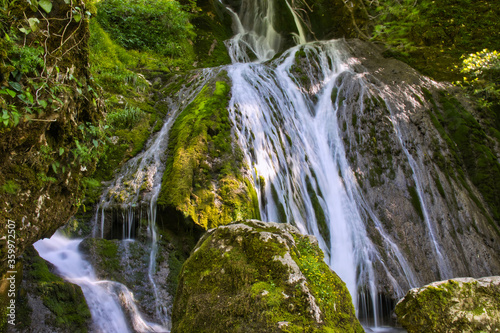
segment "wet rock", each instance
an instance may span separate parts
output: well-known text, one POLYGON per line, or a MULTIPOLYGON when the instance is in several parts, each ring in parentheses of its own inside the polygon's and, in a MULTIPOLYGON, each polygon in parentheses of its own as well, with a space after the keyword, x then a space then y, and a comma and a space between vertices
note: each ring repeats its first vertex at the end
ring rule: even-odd
POLYGON ((458 278, 433 283, 420 288, 411 289, 405 297, 396 305, 396 313, 399 321, 410 333, 417 332, 434 332, 438 333, 459 332, 500 332, 500 277, 495 276, 477 279, 469 278, 458 278))
POLYGON ((323 253, 318 247, 316 237, 301 235, 296 228, 288 224, 266 223, 254 220, 248 220, 209 230, 202 238, 183 267, 173 309, 173 332, 233 332, 263 332, 304 331, 313 332, 334 329, 344 332, 364 332, 356 317, 350 295, 344 283, 323 261, 323 253))

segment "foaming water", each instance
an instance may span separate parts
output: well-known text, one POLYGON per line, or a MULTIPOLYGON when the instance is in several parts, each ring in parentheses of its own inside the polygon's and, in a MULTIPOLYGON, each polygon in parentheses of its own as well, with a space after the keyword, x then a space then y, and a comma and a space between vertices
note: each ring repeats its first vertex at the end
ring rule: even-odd
POLYGON ((389 235, 364 199, 347 159, 338 121, 338 113, 343 101, 337 95, 348 97, 357 94, 362 102, 364 94, 369 95, 367 84, 361 76, 357 75, 353 67, 358 64, 350 55, 342 41, 306 43, 302 28, 291 6, 288 6, 294 16, 300 36, 295 41, 302 44, 291 49, 275 60, 269 61, 276 53, 277 36, 268 33, 254 36, 259 31, 269 31, 273 16, 269 11, 273 4, 272 0, 264 7, 256 6, 239 15, 232 11, 236 35, 227 44, 233 64, 226 69, 232 81, 232 97, 229 108, 236 133, 252 171, 260 202, 262 220, 269 221, 287 222, 295 225, 304 233, 314 234, 325 253, 325 260, 347 285, 357 312, 371 321, 378 330, 380 315, 377 282, 379 278, 373 268, 375 262, 379 263, 385 271, 384 277, 391 285, 397 296, 403 296, 404 289, 386 266, 379 251, 368 237, 365 220, 370 219, 379 233, 387 256, 397 264, 398 276, 403 277, 407 286, 416 286, 418 282, 413 271, 393 239, 389 235), (251 25, 246 23, 248 16, 255 16, 264 11, 267 19, 252 21, 251 25), (304 54, 306 63, 296 64, 296 55, 299 51, 304 54), (258 55, 258 61, 250 62, 249 50, 258 55), (294 73, 298 65, 302 74, 294 73), (348 77, 344 82, 340 77, 348 77))
POLYGON ((68 281, 80 286, 84 294, 91 313, 95 332, 117 333, 136 332, 167 332, 168 329, 158 324, 147 322, 137 308, 132 294, 127 287, 114 281, 98 280, 92 267, 82 256, 78 249, 81 239, 71 240, 57 232, 49 239, 40 240, 33 245, 41 257, 54 265, 61 276, 68 281), (123 308, 126 309, 129 319, 124 314, 123 308))

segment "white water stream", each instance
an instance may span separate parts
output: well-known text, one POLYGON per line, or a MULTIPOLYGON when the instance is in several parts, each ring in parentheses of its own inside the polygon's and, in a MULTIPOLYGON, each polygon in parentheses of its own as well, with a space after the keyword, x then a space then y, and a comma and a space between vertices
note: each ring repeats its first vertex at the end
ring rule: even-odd
POLYGON ((51 238, 38 241, 34 245, 40 256, 54 265, 62 276, 68 281, 81 287, 91 312, 94 326, 92 331, 102 333, 151 332, 166 332, 165 328, 160 325, 148 322, 144 320, 135 303, 134 297, 127 287, 114 281, 98 280, 91 265, 83 259, 78 249, 81 239, 70 240, 57 232, 51 238), (124 309, 129 315, 129 320, 125 318, 124 309))
POLYGON ((274 33, 274 13, 269 13, 274 1, 268 1, 264 7, 246 5, 250 1, 243 1, 239 16, 231 9, 237 34, 227 44, 233 64, 226 69, 232 81, 232 97, 229 108, 234 127, 253 174, 260 200, 262 220, 293 223, 304 233, 315 234, 325 254, 327 262, 347 285, 358 313, 363 312, 363 316, 373 318, 371 324, 378 327, 380 312, 375 272, 373 268, 375 260, 383 266, 387 278, 397 293, 402 295, 404 290, 392 276, 368 235, 361 214, 366 214, 373 222, 380 235, 387 254, 397 265, 400 275, 406 278, 407 285, 414 287, 418 284, 415 275, 393 239, 388 234, 364 200, 348 162, 341 137, 337 114, 342 101, 331 96, 341 92, 346 96, 366 92, 366 83, 352 68, 357 64, 344 47, 342 41, 319 42, 306 44, 302 26, 291 8, 300 35, 295 40, 302 44, 287 51, 275 61, 269 61, 277 52, 275 47, 281 40, 281 36, 274 33), (307 90, 293 73, 297 54, 305 51, 307 63, 300 65, 310 86, 307 90), (351 85, 344 85, 336 78, 349 72, 349 80, 358 80, 358 90, 349 91, 351 85), (264 20, 253 20, 250 25, 246 24, 248 17, 264 17, 264 20), (257 61, 251 63, 248 50, 257 55, 257 61), (267 33, 258 35, 259 30, 267 33))

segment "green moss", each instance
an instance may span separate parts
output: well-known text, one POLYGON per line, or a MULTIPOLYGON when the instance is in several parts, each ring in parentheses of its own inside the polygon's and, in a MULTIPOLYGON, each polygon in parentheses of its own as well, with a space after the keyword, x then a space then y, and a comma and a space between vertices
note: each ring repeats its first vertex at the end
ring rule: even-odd
POLYGON ((84 252, 89 254, 93 259, 93 264, 98 272, 104 275, 103 278, 125 283, 125 278, 123 275, 123 268, 121 265, 118 247, 119 241, 113 240, 91 238, 87 238, 82 242, 80 246, 84 252))
POLYGON ((445 198, 446 197, 444 189, 439 178, 440 177, 434 177, 434 180, 436 184, 436 186, 438 190, 438 191, 443 198, 445 198))
POLYGON ((231 132, 231 124, 227 108, 229 97, 230 87, 225 78, 221 75, 218 82, 207 84, 193 101, 177 118, 170 131, 169 148, 169 156, 167 160, 158 205, 172 208, 182 213, 184 217, 193 221, 204 228, 210 228, 237 220, 259 216, 258 211, 258 202, 250 181, 245 182, 241 172, 244 168, 242 152, 234 142, 231 132))
POLYGON ((324 255, 317 245, 311 244, 309 237, 300 237, 294 236, 296 242, 297 250, 292 252, 292 257, 308 280, 309 287, 325 316, 325 322, 327 327, 334 331, 343 332, 364 332, 360 325, 356 325, 357 320, 353 317, 354 309, 352 305, 351 297, 344 282, 332 271, 324 261, 324 255))
POLYGON ((317 195, 310 181, 309 176, 306 179, 306 185, 309 197, 310 197, 313 207, 318 227, 321 235, 326 243, 330 243, 330 232, 324 211, 320 203, 317 195))
POLYGON ((429 111, 433 124, 447 144, 454 160, 449 163, 445 164, 445 159, 439 151, 434 151, 434 159, 443 172, 450 173, 450 165, 457 164, 456 171, 451 172, 453 176, 454 172, 462 173, 463 184, 472 198, 480 208, 485 209, 465 181, 466 174, 479 191, 488 205, 488 209, 495 221, 492 225, 498 230, 500 223, 500 181, 500 166, 491 148, 489 140, 482 127, 470 113, 454 98, 444 91, 439 92, 439 106, 428 89, 423 89, 424 96, 433 106, 433 112, 429 111))
POLYGON ((410 200, 415 211, 421 219, 423 222, 424 218, 424 215, 421 204, 419 195, 415 186, 408 186, 408 191, 410 195, 410 200))
POLYGON ((323 261, 323 254, 317 246, 310 243, 309 238, 294 234, 296 248, 287 237, 286 244, 294 249, 290 253, 305 275, 307 287, 312 290, 322 314, 323 323, 316 322, 310 314, 309 300, 301 286, 301 281, 291 282, 288 278, 289 268, 275 258, 284 256, 287 252, 286 247, 275 238, 283 233, 280 228, 258 222, 243 222, 250 229, 239 227, 238 229, 220 228, 204 237, 182 268, 181 277, 173 308, 173 332, 270 332, 320 332, 326 329, 343 329, 343 332, 363 332, 354 315, 354 310, 349 295, 345 286, 323 261), (288 321, 288 326, 282 330, 278 329, 278 322, 288 321), (261 235, 270 235, 271 238, 264 241, 261 235), (347 316, 338 312, 347 311, 347 316))
POLYGON ((217 3, 209 2, 204 3, 198 2, 202 10, 193 15, 190 20, 194 27, 196 35, 194 42, 194 51, 196 55, 197 63, 197 67, 213 67, 231 63, 225 46, 224 41, 232 37, 233 33, 231 28, 232 24, 232 19, 226 10, 223 10, 217 3))
POLYGON ((410 291, 396 307, 395 311, 398 317, 398 321, 411 333, 420 332, 432 332, 441 333, 453 331, 460 332, 471 332, 494 331, 499 328, 498 315, 498 305, 500 301, 498 294, 498 286, 491 285, 487 287, 481 286, 475 281, 463 283, 451 279, 436 286, 426 286, 417 291, 410 291), (491 319, 479 318, 474 316, 480 316, 485 313, 491 319))
POLYGON ((50 272, 46 263, 43 259, 39 257, 34 249, 29 249, 25 255, 28 259, 26 263, 28 267, 24 268, 29 276, 28 279, 36 285, 36 294, 42 298, 44 305, 55 315, 45 324, 65 330, 75 332, 87 332, 87 325, 91 317, 91 315, 80 287, 65 281, 56 275, 50 272))

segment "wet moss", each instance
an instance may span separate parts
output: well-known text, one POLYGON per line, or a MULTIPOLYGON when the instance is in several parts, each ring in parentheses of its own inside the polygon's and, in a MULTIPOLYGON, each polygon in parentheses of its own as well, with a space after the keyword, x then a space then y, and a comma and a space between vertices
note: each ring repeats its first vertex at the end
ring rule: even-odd
POLYGON ((278 210, 278 221, 274 221, 277 222, 286 223, 287 221, 287 216, 283 205, 278 195, 278 193, 275 187, 274 183, 271 183, 271 192, 273 200, 278 210))
POLYGON ((242 172, 246 167, 243 163, 243 155, 240 149, 234 141, 231 131, 232 126, 227 108, 230 95, 230 87, 226 77, 219 75, 218 81, 207 84, 193 101, 177 118, 170 131, 169 152, 163 177, 161 192, 159 196, 158 205, 172 208, 181 213, 184 217, 206 229, 211 228, 237 220, 254 217, 258 217, 257 200, 251 181, 244 178, 242 172))
POLYGON ((330 242, 330 232, 324 211, 321 205, 315 190, 314 189, 308 176, 306 179, 306 185, 309 197, 313 206, 315 216, 320 233, 327 244, 331 243, 330 242))
POLYGON ((25 273, 30 284, 36 286, 32 289, 42 300, 44 305, 52 312, 53 316, 47 318, 46 323, 47 326, 60 329, 64 331, 81 332, 87 332, 91 316, 89 309, 82 291, 80 287, 65 281, 61 278, 50 271, 45 261, 39 257, 34 249, 30 247, 24 255, 25 261, 25 273))
POLYGON ((410 200, 415 211, 421 219, 423 222, 424 218, 424 215, 419 195, 415 186, 408 186, 408 191, 410 195, 410 200))
POLYGON ((342 281, 329 268, 323 261, 323 254, 316 244, 311 243, 309 237, 298 234, 283 236, 283 228, 291 228, 285 225, 264 223, 253 221, 245 221, 243 226, 236 224, 220 228, 206 235, 183 266, 177 295, 174 302, 172 332, 326 332, 330 331, 357 332, 363 331, 354 315, 354 311, 349 294, 342 281), (287 258, 288 254, 303 273, 303 278, 296 281, 289 279, 290 269, 277 258, 287 258), (316 321, 311 314, 310 300, 301 285, 305 282, 321 312, 321 322, 316 321))

